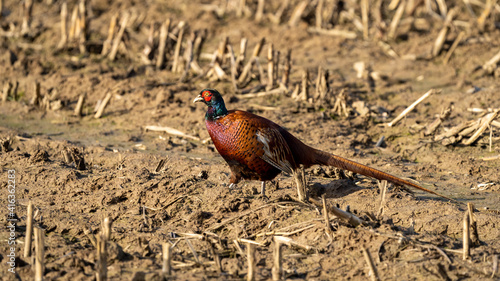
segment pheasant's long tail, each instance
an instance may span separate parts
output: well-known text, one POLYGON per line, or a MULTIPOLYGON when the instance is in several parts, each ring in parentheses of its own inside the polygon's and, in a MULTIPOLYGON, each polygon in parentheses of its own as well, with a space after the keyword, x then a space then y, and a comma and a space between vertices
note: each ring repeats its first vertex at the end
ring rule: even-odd
POLYGON ((352 161, 342 157, 319 150, 315 150, 315 159, 318 164, 326 165, 336 167, 342 169, 347 170, 366 176, 378 179, 379 180, 386 180, 394 184, 410 186, 417 189, 427 192, 452 201, 457 202, 457 201, 453 199, 443 195, 436 192, 422 187, 409 181, 402 179, 387 173, 381 171, 356 162, 352 161))

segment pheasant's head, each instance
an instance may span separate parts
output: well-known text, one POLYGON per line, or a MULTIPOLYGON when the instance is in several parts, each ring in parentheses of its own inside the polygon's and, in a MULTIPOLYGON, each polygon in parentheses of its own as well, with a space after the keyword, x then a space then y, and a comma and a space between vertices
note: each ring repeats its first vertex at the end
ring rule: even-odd
POLYGON ((200 102, 204 102, 209 108, 206 115, 206 119, 215 119, 227 115, 227 110, 223 99, 221 95, 217 90, 213 89, 203 89, 200 93, 193 101, 193 103, 200 102))

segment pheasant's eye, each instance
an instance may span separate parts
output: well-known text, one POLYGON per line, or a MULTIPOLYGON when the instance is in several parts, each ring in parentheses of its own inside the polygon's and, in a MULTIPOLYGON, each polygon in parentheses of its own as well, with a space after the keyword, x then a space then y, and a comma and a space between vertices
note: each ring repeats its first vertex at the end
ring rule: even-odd
POLYGON ((207 102, 210 101, 213 95, 212 94, 210 91, 204 91, 202 94, 202 96, 207 102))

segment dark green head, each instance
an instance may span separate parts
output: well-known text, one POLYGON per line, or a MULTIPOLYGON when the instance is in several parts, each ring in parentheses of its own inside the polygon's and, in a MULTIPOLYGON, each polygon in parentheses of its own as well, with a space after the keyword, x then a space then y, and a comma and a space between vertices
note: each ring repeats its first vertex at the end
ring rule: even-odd
POLYGON ((203 89, 200 93, 193 101, 193 103, 200 102, 204 102, 208 107, 206 115, 206 119, 213 120, 223 116, 227 115, 228 112, 225 106, 224 100, 221 95, 217 90, 213 89, 203 89))

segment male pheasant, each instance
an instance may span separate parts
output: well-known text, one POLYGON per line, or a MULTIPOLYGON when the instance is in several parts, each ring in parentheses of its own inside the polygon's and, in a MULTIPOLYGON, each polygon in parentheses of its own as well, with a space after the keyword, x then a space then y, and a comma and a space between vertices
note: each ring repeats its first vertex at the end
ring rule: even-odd
POLYGON ((297 169, 302 165, 306 168, 316 164, 332 166, 381 180, 385 180, 394 184, 410 186, 450 200, 454 200, 403 179, 327 152, 315 149, 305 144, 279 125, 267 119, 245 111, 233 110, 227 111, 222 95, 215 89, 203 89, 193 102, 204 102, 208 107, 205 117, 206 127, 217 150, 228 164, 231 170, 230 187, 238 183, 241 179, 256 180, 262 181, 262 195, 265 195, 265 182, 273 179, 280 173, 296 174, 297 169))

